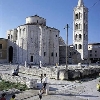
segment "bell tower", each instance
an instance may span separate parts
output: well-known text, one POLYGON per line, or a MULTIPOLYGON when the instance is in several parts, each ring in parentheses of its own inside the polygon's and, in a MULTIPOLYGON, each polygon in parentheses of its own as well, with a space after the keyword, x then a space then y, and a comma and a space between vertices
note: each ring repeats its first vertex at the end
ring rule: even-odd
POLYGON ((78 5, 74 8, 73 13, 73 44, 75 47, 75 48, 80 55, 81 56, 81 60, 87 60, 88 58, 88 8, 84 6, 83 0, 78 0, 78 5))

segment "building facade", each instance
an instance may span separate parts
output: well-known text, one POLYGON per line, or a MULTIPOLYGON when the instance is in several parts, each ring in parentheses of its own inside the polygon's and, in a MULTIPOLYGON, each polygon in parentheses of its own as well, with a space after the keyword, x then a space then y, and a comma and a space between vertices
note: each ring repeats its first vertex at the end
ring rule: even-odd
POLYGON ((84 0, 78 0, 78 4, 77 7, 74 8, 73 15, 73 30, 74 28, 73 33, 73 46, 74 44, 76 51, 77 49, 77 53, 78 51, 81 57, 81 60, 84 61, 86 60, 87 62, 88 56, 88 8, 85 7, 83 1, 84 0))
POLYGON ((89 62, 91 63, 95 63, 99 62, 100 64, 100 43, 90 43, 92 44, 88 44, 88 48, 89 56, 89 62))
MULTIPOLYGON (((77 63, 81 62, 81 57, 79 51, 78 53, 76 49, 75 51, 75 47, 73 45, 69 45, 67 51, 67 63, 70 64, 79 64, 77 63)), ((66 46, 64 45, 60 45, 59 48, 59 64, 66 64, 66 46)), ((84 63, 84 62, 83 61, 83 63, 84 63)))
POLYGON ((46 19, 43 18, 36 15, 35 16, 31 16, 26 18, 26 24, 18 26, 16 29, 10 30, 7 31, 8 42, 9 48, 9 62, 17 63, 21 63, 24 64, 25 62, 33 64, 39 64, 40 60, 42 63, 43 64, 50 64, 50 65, 54 64, 59 63, 59 35, 60 31, 57 29, 46 26, 46 19), (11 55, 13 56, 10 57, 10 55, 11 55))
POLYGON ((8 62, 7 55, 8 55, 7 44, 8 43, 7 40, 8 39, 0 38, 0 63, 7 63, 8 62))

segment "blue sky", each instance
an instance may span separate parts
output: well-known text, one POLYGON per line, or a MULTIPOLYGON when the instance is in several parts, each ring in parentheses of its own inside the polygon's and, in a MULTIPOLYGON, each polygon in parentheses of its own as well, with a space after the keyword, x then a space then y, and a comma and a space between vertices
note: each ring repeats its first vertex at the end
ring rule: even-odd
MULTIPOLYGON (((69 24, 70 28, 69 29, 69 44, 72 44, 73 32, 72 33, 73 27, 73 9, 76 5, 77 7, 78 0, 0 0, 0 38, 6 38, 6 32, 7 30, 16 28, 21 25, 24 24, 25 24, 25 18, 29 16, 32 16, 36 14, 40 16, 41 17, 45 18, 47 23, 47 26, 52 27, 54 27, 60 30, 60 36, 62 36, 65 41, 66 39, 66 31, 64 29, 65 25, 68 24, 69 24)), ((100 0, 83 0, 85 5, 85 6, 89 8, 88 21, 89 25, 88 28, 89 26, 88 32, 89 30, 89 43, 100 42, 100 0)))

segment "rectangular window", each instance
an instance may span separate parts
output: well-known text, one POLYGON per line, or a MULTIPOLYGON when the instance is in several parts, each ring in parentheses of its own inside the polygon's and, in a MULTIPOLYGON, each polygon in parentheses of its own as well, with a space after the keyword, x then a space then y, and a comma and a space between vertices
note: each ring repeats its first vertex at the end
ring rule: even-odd
POLYGON ((92 53, 92 50, 90 50, 90 53, 92 53))
POLYGON ((97 57, 96 53, 95 56, 96 57, 97 57))
POLYGON ((0 59, 2 56, 2 52, 0 52, 0 59))
POLYGON ((72 54, 70 51, 69 55, 71 56, 72 54))
POLYGON ((90 57, 92 57, 92 54, 90 54, 90 57))
POLYGON ((44 52, 44 56, 46 56, 46 52, 44 52))
POLYGON ((33 62, 33 56, 31 56, 31 62, 33 62))
POLYGON ((2 49, 2 44, 0 44, 0 49, 2 49))
POLYGON ((53 56, 53 52, 52 51, 51 56, 53 56))
POLYGON ((75 49, 77 49, 77 44, 75 44, 75 49))
POLYGON ((56 56, 57 58, 57 54, 56 52, 56 56))

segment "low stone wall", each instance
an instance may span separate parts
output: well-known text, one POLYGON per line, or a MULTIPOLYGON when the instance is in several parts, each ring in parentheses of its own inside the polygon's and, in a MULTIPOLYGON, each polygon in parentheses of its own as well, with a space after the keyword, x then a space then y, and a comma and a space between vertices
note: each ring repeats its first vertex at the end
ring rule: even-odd
POLYGON ((89 76, 95 74, 99 74, 100 72, 100 66, 94 66, 96 67, 92 66, 94 67, 90 66, 92 67, 83 68, 79 69, 75 69, 74 71, 74 69, 70 69, 68 72, 68 74, 69 78, 73 79, 78 78, 82 78, 86 76, 89 76))
POLYGON ((14 83, 18 83, 25 84, 29 87, 27 88, 37 88, 37 79, 30 79, 25 77, 17 76, 13 76, 7 73, 3 74, 0 75, 2 80, 9 81, 14 83))
POLYGON ((40 78, 41 74, 46 74, 47 76, 47 77, 55 79, 57 79, 57 77, 58 69, 56 68, 38 68, 40 69, 36 68, 30 68, 24 67, 20 67, 19 72, 27 74, 36 75, 34 76, 39 76, 40 78))
POLYGON ((93 75, 93 74, 100 73, 100 66, 96 66, 84 67, 79 67, 79 66, 75 68, 75 67, 70 68, 72 67, 68 68, 68 71, 66 73, 64 72, 64 76, 63 76, 59 74, 63 74, 59 72, 62 71, 62 68, 57 67, 59 68, 52 67, 50 68, 45 67, 47 68, 41 68, 37 69, 39 68, 34 68, 20 67, 20 70, 18 70, 22 73, 29 74, 37 76, 40 76, 42 74, 47 74, 48 79, 49 78, 56 79, 60 79, 60 75, 62 77, 66 77, 63 79, 67 79, 66 76, 67 78, 67 74, 65 74, 68 73, 68 77, 69 79, 82 78, 86 76, 93 75))

